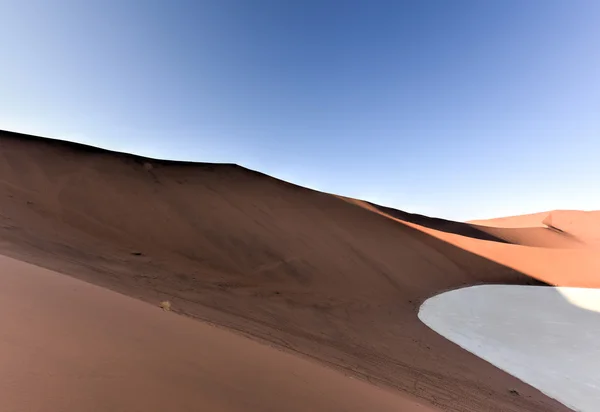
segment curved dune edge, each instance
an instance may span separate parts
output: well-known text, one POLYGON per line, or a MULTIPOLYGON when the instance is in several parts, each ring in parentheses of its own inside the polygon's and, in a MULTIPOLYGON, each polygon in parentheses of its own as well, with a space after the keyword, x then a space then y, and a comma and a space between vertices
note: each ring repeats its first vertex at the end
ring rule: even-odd
POLYGON ((381 389, 324 367, 220 329, 170 313, 136 300, 51 271, 0 256, 0 300, 2 307, 0 314, 0 390, 2 410, 15 412, 112 411, 116 412, 145 411, 276 411, 391 411, 428 412, 433 410, 397 393, 381 389))
POLYGON ((418 315, 420 320, 436 332, 463 348, 538 389, 550 397, 577 411, 595 412, 600 401, 600 354, 597 349, 600 338, 600 289, 525 286, 511 285, 486 285, 469 287, 446 292, 428 299, 421 305, 418 315))

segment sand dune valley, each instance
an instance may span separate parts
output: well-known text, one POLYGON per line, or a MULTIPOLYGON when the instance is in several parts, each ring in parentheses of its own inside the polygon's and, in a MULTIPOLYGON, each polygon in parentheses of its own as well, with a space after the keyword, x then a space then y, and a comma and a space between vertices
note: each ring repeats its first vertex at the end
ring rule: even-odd
MULTIPOLYGON (((462 321, 468 316, 480 324, 502 318, 502 301, 495 303, 493 317, 477 317, 486 300, 464 305, 473 294, 455 295, 456 312, 436 307, 433 315, 445 312, 458 330, 436 332, 418 317, 422 303, 440 294, 474 286, 495 285, 578 288, 600 288, 600 211, 558 211, 472 222, 457 222, 404 212, 363 201, 309 190, 236 165, 177 162, 144 158, 73 143, 8 132, 0 134, 0 412, 176 411, 245 411, 570 412, 561 397, 533 385, 546 380, 519 375, 494 363, 500 354, 516 353, 512 345, 541 345, 547 332, 557 333, 546 315, 543 325, 534 319, 514 328, 504 321, 505 334, 495 337, 493 348, 480 346, 493 341, 476 334, 491 326, 461 334, 462 321), (170 312, 158 306, 168 300, 170 312)), ((596 319, 569 300, 555 297, 544 304, 565 307, 571 315, 562 322, 573 322, 581 311, 588 328, 596 319)), ((524 305, 518 314, 507 293, 505 304, 513 319, 530 312, 524 305)), ((542 356, 526 371, 537 376, 545 374, 542 356)), ((568 357, 571 346, 554 346, 552 353, 568 357)), ((518 350, 524 363, 532 350, 518 350)), ((568 333, 587 331, 569 324, 568 333)), ((562 335, 552 342, 566 341, 562 335)))

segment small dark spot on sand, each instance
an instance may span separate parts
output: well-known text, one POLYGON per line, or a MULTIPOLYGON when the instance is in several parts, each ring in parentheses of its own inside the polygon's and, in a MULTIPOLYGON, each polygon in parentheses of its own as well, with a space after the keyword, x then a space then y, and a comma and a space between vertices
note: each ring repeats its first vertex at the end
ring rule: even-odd
POLYGON ((33 201, 27 201, 27 205, 32 205, 33 203, 33 201))
POLYGON ((131 255, 137 256, 141 256, 143 255, 142 252, 137 251, 133 251, 132 253, 131 251, 131 255))
POLYGON ((515 389, 510 389, 509 392, 510 394, 515 396, 519 396, 521 394, 515 389))

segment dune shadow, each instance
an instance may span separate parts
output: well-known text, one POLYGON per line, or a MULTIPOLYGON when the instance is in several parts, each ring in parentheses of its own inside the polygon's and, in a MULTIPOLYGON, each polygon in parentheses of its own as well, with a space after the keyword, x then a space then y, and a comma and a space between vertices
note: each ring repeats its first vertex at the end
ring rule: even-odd
POLYGON ((502 243, 511 243, 503 239, 485 232, 467 223, 452 221, 440 218, 436 218, 423 215, 405 212, 400 210, 375 204, 376 203, 366 202, 367 203, 381 212, 395 218, 422 226, 440 231, 459 235, 481 240, 492 241, 502 243))

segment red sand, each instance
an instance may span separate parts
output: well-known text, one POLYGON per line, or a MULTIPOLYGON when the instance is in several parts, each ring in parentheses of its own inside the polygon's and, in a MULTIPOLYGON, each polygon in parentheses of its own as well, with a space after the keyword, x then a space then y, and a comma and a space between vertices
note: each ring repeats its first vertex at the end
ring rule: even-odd
MULTIPOLYGON (((485 226, 435 219, 301 188, 237 166, 167 162, 104 151, 90 147, 8 133, 0 133, 0 253, 90 282, 157 305, 163 299, 171 300, 174 311, 217 324, 376 384, 397 390, 441 411, 567 411, 565 407, 432 332, 417 319, 416 313, 422 300, 446 290, 479 283, 531 284, 540 281, 567 286, 599 286, 600 258, 594 243, 600 227, 587 219, 583 229, 579 214, 566 212, 568 228, 560 230, 529 224, 523 229, 500 230, 490 223, 485 226)), ((221 391, 215 394, 245 402, 243 393, 221 391)), ((277 394, 269 390, 272 405, 281 405, 277 394)), ((335 397, 338 407, 343 409, 346 394, 335 397)), ((310 410, 332 410, 315 403, 310 410)), ((206 369, 218 372, 220 360, 206 369)), ((110 392, 116 403, 122 394, 110 392)))
POLYGON ((31 265, 0 256, 2 286, 0 294, 3 309, 0 313, 0 388, 1 410, 14 412, 79 411, 212 411, 392 411, 427 412, 433 409, 418 405, 401 394, 381 389, 317 364, 252 341, 240 336, 160 309, 105 289, 31 265))

